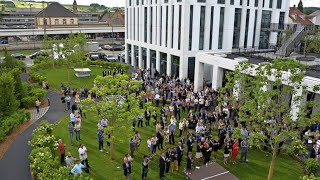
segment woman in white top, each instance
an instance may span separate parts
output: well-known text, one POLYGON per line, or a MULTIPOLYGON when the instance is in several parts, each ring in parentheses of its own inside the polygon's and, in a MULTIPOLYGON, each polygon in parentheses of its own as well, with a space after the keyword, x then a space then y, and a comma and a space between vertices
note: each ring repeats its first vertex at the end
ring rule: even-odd
POLYGON ((87 168, 88 168, 90 167, 88 163, 87 154, 87 148, 82 144, 80 144, 80 146, 78 150, 80 159, 82 164, 84 165, 85 162, 87 168))
POLYGON ((177 121, 175 117, 173 116, 171 116, 170 123, 174 125, 176 125, 177 121))
POLYGON ((79 140, 81 140, 80 135, 81 124, 78 120, 75 125, 76 138, 77 142, 79 140))
POLYGON ((172 104, 169 106, 170 117, 171 116, 173 116, 174 115, 173 110, 174 112, 174 108, 172 104))
POLYGON ((184 127, 185 126, 184 122, 185 118, 184 120, 179 122, 179 128, 180 134, 179 132, 179 137, 181 137, 183 133, 184 127))
POLYGON ((152 149, 153 151, 152 146, 152 140, 151 142, 152 138, 153 137, 149 138, 148 137, 147 143, 148 149, 150 154, 152 154, 152 149))

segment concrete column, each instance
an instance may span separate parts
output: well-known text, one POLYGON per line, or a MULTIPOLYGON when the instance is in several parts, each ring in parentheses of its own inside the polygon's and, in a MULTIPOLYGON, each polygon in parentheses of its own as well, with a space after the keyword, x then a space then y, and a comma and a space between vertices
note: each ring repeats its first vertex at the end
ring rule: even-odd
POLYGON ((146 56, 147 60, 146 59, 147 63, 146 61, 147 64, 146 65, 147 69, 150 69, 151 67, 150 63, 151 65, 150 55, 150 49, 147 48, 147 52, 146 56))
POLYGON ((128 56, 129 58, 128 53, 128 45, 126 42, 125 47, 125 62, 127 65, 128 61, 128 56))
POLYGON ((213 70, 212 83, 212 87, 215 91, 216 90, 220 87, 222 86, 223 74, 223 69, 217 66, 213 66, 213 70))
POLYGON ((135 68, 136 67, 135 60, 134 47, 134 45, 131 45, 131 65, 135 68))
POLYGON ((167 70, 166 74, 169 75, 171 75, 171 63, 172 65, 171 58, 171 54, 168 53, 167 56, 167 70))
POLYGON ((226 9, 225 7, 224 20, 223 37, 223 48, 221 48, 225 51, 230 51, 232 50, 233 40, 234 22, 235 8, 227 7, 226 9))
POLYGON ((157 71, 160 72, 160 51, 156 51, 156 66, 155 66, 157 71))
POLYGON ((199 62, 196 58, 195 67, 194 83, 194 92, 197 92, 202 89, 203 83, 204 66, 204 63, 199 62))
POLYGON ((180 56, 179 69, 179 79, 182 79, 187 77, 188 75, 188 57, 186 56, 180 56))
POLYGON ((151 20, 152 17, 150 11, 150 6, 147 6, 147 43, 151 44, 150 34, 151 32, 150 26, 151 22, 150 18, 151 20))
POLYGON ((156 5, 157 10, 156 21, 156 45, 158 45, 159 47, 160 43, 160 32, 161 34, 160 27, 160 18, 161 20, 160 15, 160 3, 158 3, 157 7, 156 5))
POLYGON ((142 47, 139 47, 138 61, 138 66, 141 70, 143 68, 142 63, 143 63, 142 60, 142 47))
POLYGON ((291 110, 292 118, 294 121, 298 120, 298 116, 300 112, 301 108, 301 106, 303 106, 306 102, 307 98, 307 94, 302 92, 304 91, 302 89, 303 88, 297 89, 296 88, 296 93, 292 95, 291 110), (302 97, 302 98, 298 100, 294 100, 297 98, 301 97, 302 97))

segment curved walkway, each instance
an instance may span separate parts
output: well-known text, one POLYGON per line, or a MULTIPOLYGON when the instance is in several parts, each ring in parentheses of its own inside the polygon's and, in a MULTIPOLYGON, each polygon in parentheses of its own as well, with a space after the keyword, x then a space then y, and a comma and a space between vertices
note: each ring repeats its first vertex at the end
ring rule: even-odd
POLYGON ((46 120, 51 123, 53 123, 65 116, 68 112, 65 112, 60 100, 60 94, 55 92, 47 92, 47 98, 50 98, 50 102, 51 106, 45 115, 41 117, 38 121, 33 124, 16 138, 16 139, 11 145, 0 161, 0 172, 1 180, 30 180, 31 176, 29 168, 29 161, 28 157, 31 150, 31 148, 28 143, 32 136, 32 131, 39 125, 42 120, 46 120))

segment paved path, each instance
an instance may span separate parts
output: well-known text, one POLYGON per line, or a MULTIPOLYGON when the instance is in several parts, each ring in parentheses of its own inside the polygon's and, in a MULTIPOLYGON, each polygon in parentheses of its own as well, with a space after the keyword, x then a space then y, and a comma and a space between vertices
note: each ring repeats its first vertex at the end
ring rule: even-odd
POLYGON ((60 94, 53 92, 48 92, 47 96, 50 100, 51 106, 47 113, 43 116, 17 137, 17 138, 11 145, 0 161, 0 180, 30 180, 31 178, 29 167, 29 161, 28 157, 31 150, 31 146, 28 146, 28 142, 31 138, 33 130, 39 125, 42 120, 46 120, 52 123, 56 122, 58 120, 68 114, 64 110, 60 100, 60 94))
POLYGON ((44 116, 46 114, 50 107, 48 105, 47 107, 41 108, 39 109, 39 113, 37 113, 36 109, 33 109, 31 112, 31 119, 33 120, 37 120, 44 116))
POLYGON ((206 166, 205 165, 200 167, 199 169, 196 169, 192 171, 190 176, 188 177, 192 180, 239 180, 238 178, 225 169, 220 165, 216 163, 211 164, 206 166))

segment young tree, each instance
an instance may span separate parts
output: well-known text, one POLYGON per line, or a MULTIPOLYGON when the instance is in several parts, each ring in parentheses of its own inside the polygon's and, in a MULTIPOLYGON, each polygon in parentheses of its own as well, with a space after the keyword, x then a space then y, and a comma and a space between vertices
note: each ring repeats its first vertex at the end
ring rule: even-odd
POLYGON ((304 11, 302 0, 300 0, 298 4, 297 10, 298 8, 301 12, 305 12, 304 11))
POLYGON ((225 87, 220 90, 220 94, 224 95, 233 88, 233 93, 228 101, 237 106, 237 111, 240 121, 244 122, 249 131, 249 144, 267 152, 272 154, 269 170, 268 179, 272 179, 277 154, 280 149, 285 149, 294 153, 305 152, 305 147, 303 143, 300 139, 301 130, 315 123, 319 117, 319 112, 310 115, 310 108, 318 106, 317 102, 304 102, 308 88, 312 88, 312 91, 316 92, 320 90, 319 86, 311 87, 307 87, 303 82, 305 67, 293 60, 289 59, 276 59, 271 63, 262 63, 258 65, 254 65, 247 62, 240 62, 237 66, 234 72, 227 74, 228 81, 225 87), (295 111, 300 108, 299 112, 295 111))
POLYGON ((115 158, 114 145, 120 143, 128 143, 129 138, 132 137, 132 121, 140 115, 144 115, 144 110, 140 108, 140 103, 141 95, 137 96, 136 97, 135 90, 142 85, 142 81, 135 81, 130 79, 127 75, 123 75, 119 74, 115 76, 105 76, 107 77, 98 76, 94 81, 95 87, 91 91, 101 98, 101 100, 97 101, 90 99, 83 100, 81 105, 84 111, 97 112, 97 110, 100 118, 106 117, 109 121, 107 130, 111 132, 110 149, 110 156, 113 161, 115 158))
POLYGON ((18 107, 18 102, 15 96, 14 81, 13 77, 9 72, 5 72, 1 74, 0 79, 0 85, 1 83, 0 90, 0 118, 12 115, 17 109, 18 107))

